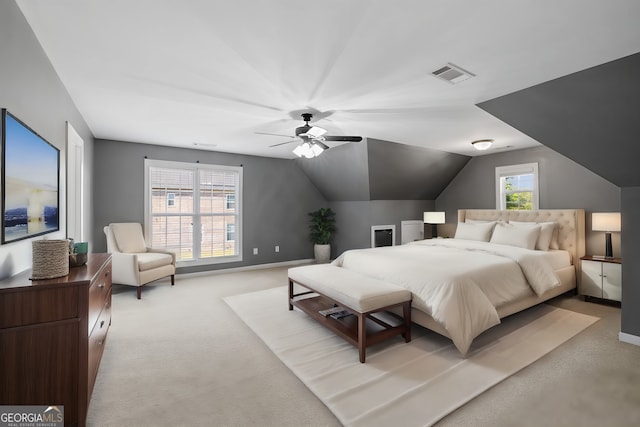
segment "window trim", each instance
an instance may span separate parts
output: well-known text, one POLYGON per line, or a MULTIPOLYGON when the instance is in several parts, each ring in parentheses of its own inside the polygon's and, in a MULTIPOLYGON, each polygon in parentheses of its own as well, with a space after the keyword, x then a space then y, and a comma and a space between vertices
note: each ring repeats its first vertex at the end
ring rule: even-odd
POLYGON ((506 205, 504 204, 504 200, 501 183, 501 178, 509 176, 533 174, 532 205, 532 210, 539 210, 539 183, 538 162, 533 163, 529 163, 503 166, 499 166, 495 168, 495 183, 496 205, 496 209, 501 210, 506 210, 506 205))
MULTIPOLYGON (((224 170, 238 172, 238 187, 236 193, 236 204, 235 202, 237 221, 235 222, 236 228, 235 232, 237 237, 235 241, 237 248, 237 255, 208 258, 203 259, 185 260, 177 261, 176 266, 182 267, 223 264, 243 261, 242 230, 243 217, 242 204, 237 202, 242 200, 243 178, 243 166, 237 166, 217 165, 209 164, 159 160, 144 158, 144 186, 143 190, 144 210, 144 226, 145 238, 147 245, 151 244, 149 236, 151 236, 152 226, 150 204, 150 179, 149 172, 151 167, 175 169, 191 170, 197 175, 200 170, 224 170)), ((199 179, 194 180, 194 195, 199 191, 199 179)), ((226 241, 226 231, 225 229, 225 243, 226 241)))

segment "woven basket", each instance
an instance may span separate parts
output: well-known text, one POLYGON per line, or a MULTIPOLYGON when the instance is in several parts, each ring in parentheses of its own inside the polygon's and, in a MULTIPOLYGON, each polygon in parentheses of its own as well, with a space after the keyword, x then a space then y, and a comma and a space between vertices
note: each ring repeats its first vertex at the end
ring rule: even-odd
POLYGON ((40 240, 32 242, 32 272, 31 279, 36 280, 58 278, 69 274, 69 242, 66 240, 40 240))

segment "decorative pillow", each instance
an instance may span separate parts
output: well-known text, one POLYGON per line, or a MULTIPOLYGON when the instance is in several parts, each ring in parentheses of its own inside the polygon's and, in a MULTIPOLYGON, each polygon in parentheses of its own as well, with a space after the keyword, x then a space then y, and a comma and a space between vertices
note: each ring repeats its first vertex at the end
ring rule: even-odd
POLYGON ((560 249, 559 242, 559 226, 556 222, 555 225, 550 244, 549 249, 560 249))
POLYGON ((458 223, 455 234, 454 238, 459 239, 472 240, 488 242, 491 236, 492 231, 495 225, 495 222, 489 222, 487 223, 458 223))
POLYGON ((549 222, 537 223, 529 222, 509 221, 509 224, 516 226, 523 226, 527 227, 536 226, 540 226, 540 233, 538 239, 536 243, 535 249, 540 250, 547 251, 550 249, 558 249, 557 238, 557 231, 556 222, 549 222))
POLYGON ((507 224, 496 224, 491 237, 490 242, 493 243, 514 246, 533 250, 535 248, 536 242, 540 233, 540 226, 536 224, 532 226, 520 227, 507 224))
POLYGON ((124 253, 138 253, 147 252, 146 245, 143 235, 142 228, 139 223, 112 223, 110 225, 117 245, 120 251, 124 253))

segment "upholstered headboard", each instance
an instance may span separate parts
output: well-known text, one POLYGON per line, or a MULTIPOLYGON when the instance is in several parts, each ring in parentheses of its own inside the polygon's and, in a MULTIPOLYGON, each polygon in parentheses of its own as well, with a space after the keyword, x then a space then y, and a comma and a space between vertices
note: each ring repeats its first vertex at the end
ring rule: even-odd
POLYGON ((558 226, 558 240, 559 248, 567 251, 571 254, 573 263, 579 268, 579 258, 585 255, 585 214, 583 209, 560 209, 529 211, 501 210, 469 209, 458 210, 458 222, 463 222, 467 219, 482 220, 491 221, 495 220, 529 222, 557 222, 558 226))

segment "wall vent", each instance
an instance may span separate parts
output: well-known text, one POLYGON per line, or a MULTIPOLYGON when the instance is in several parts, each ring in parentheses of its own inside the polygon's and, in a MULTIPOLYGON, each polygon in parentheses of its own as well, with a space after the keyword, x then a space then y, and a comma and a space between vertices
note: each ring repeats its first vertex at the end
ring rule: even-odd
POLYGON ((475 76, 476 75, 463 69, 451 63, 447 63, 446 65, 432 72, 432 76, 433 75, 452 84, 456 84, 475 76))

